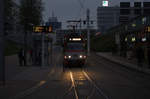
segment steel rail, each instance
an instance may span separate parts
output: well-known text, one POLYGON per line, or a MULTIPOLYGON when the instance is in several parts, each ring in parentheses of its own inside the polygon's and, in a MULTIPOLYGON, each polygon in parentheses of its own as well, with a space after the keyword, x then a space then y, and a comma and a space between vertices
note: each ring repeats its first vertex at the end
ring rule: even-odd
POLYGON ((70 76, 72 83, 72 84, 74 91, 75 95, 75 99, 79 99, 79 96, 78 96, 75 83, 72 72, 70 70, 70 76))
POLYGON ((90 76, 84 71, 82 71, 85 76, 90 83, 97 89, 98 93, 102 95, 105 99, 110 99, 102 90, 102 89, 98 87, 96 83, 90 78, 92 77, 88 77, 90 76))

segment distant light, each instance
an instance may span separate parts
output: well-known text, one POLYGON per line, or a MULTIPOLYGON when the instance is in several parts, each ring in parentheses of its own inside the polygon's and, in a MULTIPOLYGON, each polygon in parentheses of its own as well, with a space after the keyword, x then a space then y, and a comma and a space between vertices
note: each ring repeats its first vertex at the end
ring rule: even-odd
POLYGON ((125 41, 126 43, 128 39, 128 38, 126 36, 125 41))
POLYGON ((101 34, 101 32, 98 32, 94 35, 97 36, 101 34))
POLYGON ((102 6, 107 7, 108 5, 108 1, 104 0, 106 1, 102 1, 102 6))
POLYGON ((142 19, 142 24, 145 24, 147 19, 148 18, 144 17, 142 19))
POLYGON ((81 55, 78 57, 83 58, 83 56, 81 55))
POLYGON ((136 38, 134 37, 132 37, 132 42, 135 42, 136 40, 136 38))
POLYGON ((67 56, 64 56, 65 59, 67 59, 67 56))
POLYGON ((39 82, 37 86, 39 86, 37 87, 41 86, 47 82, 44 80, 43 80, 39 82))
POLYGON ((34 26, 33 28, 33 32, 35 32, 39 33, 43 32, 44 28, 43 26, 34 26))
POLYGON ((150 26, 148 26, 148 32, 150 32, 150 26))
POLYGON ((144 37, 143 39, 142 37, 142 42, 145 42, 146 41, 146 37, 144 37))
POLYGON ((136 23, 135 25, 133 22, 132 27, 136 27, 136 23))
POLYGON ((52 32, 53 31, 52 26, 48 26, 50 27, 46 27, 48 28, 47 32, 52 32))
POLYGON ((68 56, 69 60, 71 57, 72 56, 68 56))

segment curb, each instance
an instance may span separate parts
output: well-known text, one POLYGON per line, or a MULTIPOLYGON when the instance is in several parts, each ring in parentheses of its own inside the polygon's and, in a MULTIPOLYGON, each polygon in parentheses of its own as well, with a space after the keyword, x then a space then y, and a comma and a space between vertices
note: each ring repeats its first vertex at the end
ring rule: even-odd
POLYGON ((133 69, 147 74, 150 74, 150 69, 142 68, 137 66, 137 65, 130 63, 129 63, 122 61, 110 58, 109 56, 104 55, 100 53, 96 53, 96 55, 100 56, 110 61, 121 65, 125 67, 133 69))

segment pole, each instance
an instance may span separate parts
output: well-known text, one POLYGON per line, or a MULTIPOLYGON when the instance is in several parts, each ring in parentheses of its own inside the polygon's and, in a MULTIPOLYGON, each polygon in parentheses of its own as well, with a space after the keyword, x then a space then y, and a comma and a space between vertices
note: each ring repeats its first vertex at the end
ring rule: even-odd
POLYGON ((82 29, 81 31, 82 25, 82 20, 80 18, 80 33, 82 33, 82 29))
POLYGON ((24 66, 27 66, 27 30, 26 29, 28 28, 25 28, 24 37, 24 66))
POLYGON ((53 48, 52 39, 51 41, 51 64, 53 64, 53 59, 52 61, 53 55, 53 48))
MULTIPOLYGON (((46 30, 42 31, 42 41, 41 39, 42 46, 41 44, 42 49, 41 47, 42 53, 41 58, 42 62, 41 66, 42 65, 41 67, 45 65, 44 59, 45 60, 44 58, 45 54, 44 56, 45 52, 45 50, 44 52, 45 48, 44 45, 45 47, 44 43, 45 39, 45 35, 46 31, 44 31, 46 30)), ((44 26, 44 21, 42 21, 42 26, 44 26)))
POLYGON ((118 24, 117 23, 116 18, 117 17, 115 12, 113 12, 114 21, 114 25, 118 24))
POLYGON ((4 50, 4 0, 0 0, 0 83, 1 81, 4 87, 5 84, 5 63, 4 50))
POLYGON ((42 56, 41 54, 42 60, 42 66, 44 66, 44 56, 45 52, 43 51, 45 50, 44 47, 45 49, 44 44, 44 32, 42 32, 42 56))
POLYGON ((89 24, 90 20, 90 11, 91 10, 87 9, 87 47, 88 57, 90 54, 90 22, 89 24))

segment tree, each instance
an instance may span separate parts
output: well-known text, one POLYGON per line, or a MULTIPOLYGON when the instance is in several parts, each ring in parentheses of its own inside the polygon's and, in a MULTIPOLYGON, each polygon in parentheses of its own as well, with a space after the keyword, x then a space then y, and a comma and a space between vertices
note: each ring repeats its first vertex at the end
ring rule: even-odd
POLYGON ((8 35, 8 32, 13 30, 13 3, 15 3, 11 0, 5 0, 4 3, 4 10, 5 8, 4 17, 5 15, 4 20, 5 30, 4 28, 5 35, 8 35))
POLYGON ((42 0, 20 0, 20 24, 23 25, 24 29, 24 31, 31 31, 32 27, 31 29, 31 25, 40 25, 41 21, 42 21, 42 17, 43 5, 42 0))
POLYGON ((40 25, 42 21, 42 17, 43 5, 42 0, 20 0, 20 7, 19 11, 20 9, 19 13, 20 11, 19 16, 20 23, 23 27, 24 37, 24 50, 25 60, 25 64, 26 66, 26 62, 27 58, 26 60, 27 46, 27 33, 32 31, 32 26, 35 25, 40 25))

